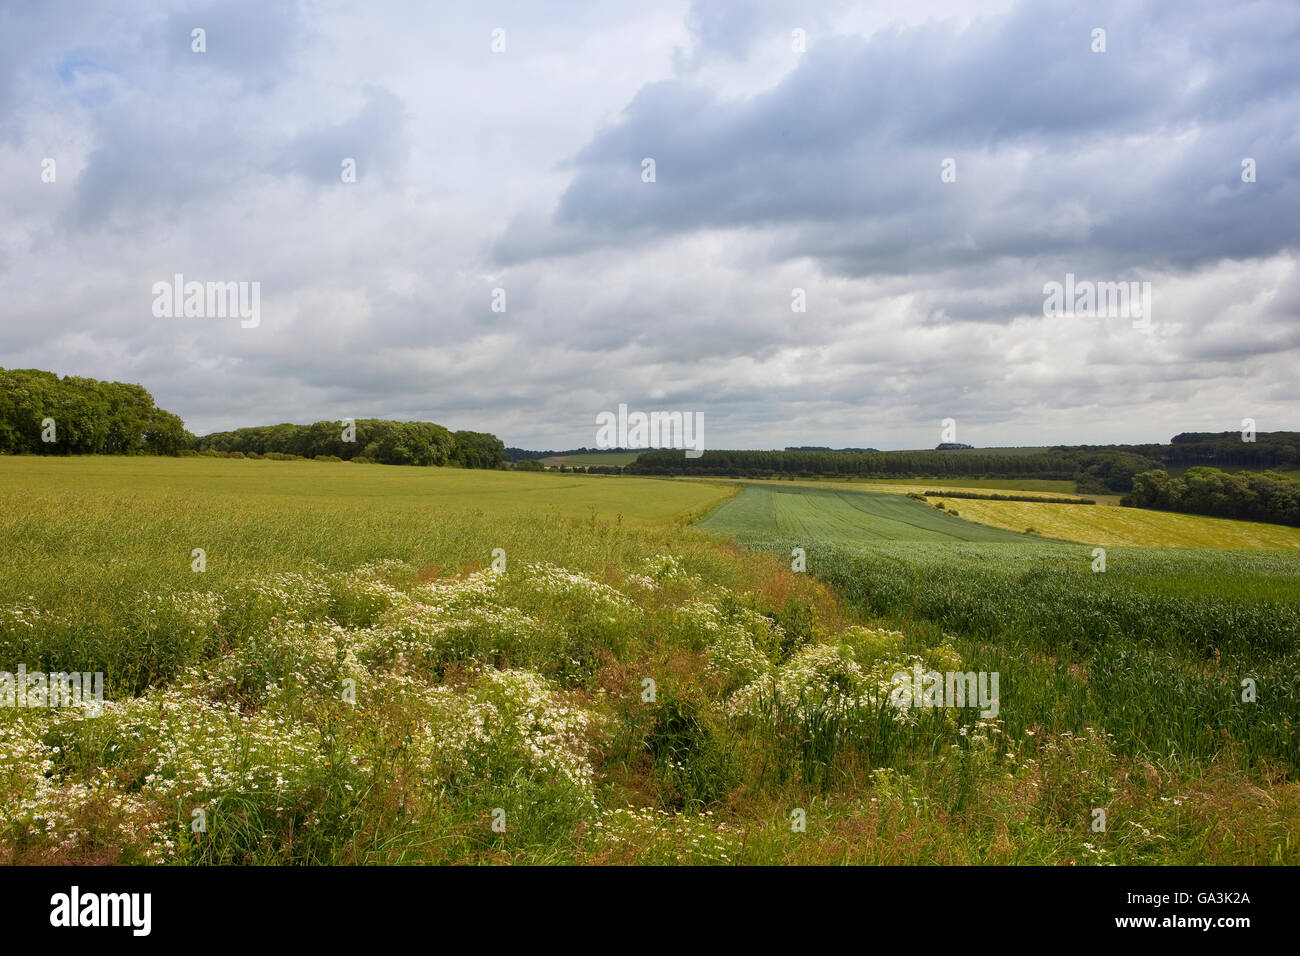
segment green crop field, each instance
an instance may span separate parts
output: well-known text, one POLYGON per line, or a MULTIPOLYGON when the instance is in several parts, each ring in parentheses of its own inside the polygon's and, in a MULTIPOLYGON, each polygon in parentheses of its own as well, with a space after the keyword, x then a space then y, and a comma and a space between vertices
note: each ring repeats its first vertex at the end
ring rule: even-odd
POLYGON ((967 659, 983 659, 1016 682, 1019 704, 1009 727, 1082 721, 1114 733, 1121 747, 1152 760, 1165 753, 1211 758, 1221 753, 1230 738, 1233 753, 1257 761, 1279 761, 1293 777, 1300 769, 1300 687, 1293 677, 1300 669, 1300 555, 1283 552, 1245 552, 1118 548, 1107 550, 1105 572, 1094 571, 1093 549, 1055 544, 874 544, 810 547, 797 538, 765 544, 782 554, 798 544, 807 550, 808 569, 834 584, 850 603, 891 620, 912 620, 960 636, 957 645, 967 659), (1249 707, 1240 701, 1240 681, 1248 677, 1267 690, 1249 707), (1058 669, 1067 666, 1090 678, 1085 682, 1063 679, 1058 669))
MULTIPOLYGON (((739 483, 743 492, 707 516, 700 526, 752 539, 802 536, 827 543, 863 543, 875 540, 1023 541, 1027 538, 1047 538, 1093 545, 1282 550, 1300 550, 1300 528, 1117 506, 1117 496, 1091 496, 1099 503, 1085 507, 1063 504, 930 496, 928 503, 905 497, 931 490, 981 491, 979 485, 925 481, 898 482, 756 481, 739 483), (933 507, 942 502, 948 512, 933 507)), ((1025 489, 1026 494, 1049 493, 1048 489, 1025 489)))
POLYGON ((1277 552, 1244 552, 1116 548, 1107 550, 1105 572, 1094 571, 1092 549, 1057 545, 867 546, 845 549, 809 549, 808 568, 836 585, 849 602, 888 618, 917 618, 958 636, 963 656, 1000 670, 1018 687, 1016 712, 1007 718, 1010 732, 1037 725, 1082 723, 1106 728, 1124 751, 1152 760, 1168 754, 1214 760, 1226 751, 1257 764, 1276 762, 1294 777, 1300 769, 1300 687, 1294 678, 1300 667, 1300 554, 1277 552), (1248 678, 1264 689, 1256 703, 1243 704, 1241 681, 1248 678), (1063 679, 1060 668, 1075 669, 1086 681, 1063 679))
MULTIPOLYGON (((1113 547, 1104 550, 1023 535, 1017 541, 929 536, 878 519, 842 520, 844 506, 826 489, 792 487, 786 493, 807 499, 802 506, 752 484, 738 497, 717 508, 701 524, 782 556, 804 549, 807 571, 830 583, 850 606, 902 629, 924 644, 947 638, 969 666, 1000 672, 1008 688, 1005 730, 1012 736, 1103 730, 1117 752, 1159 766, 1231 763, 1295 779, 1300 773, 1300 600, 1300 554, 1293 549, 1266 550, 1270 541, 1295 529, 1233 521, 1249 550, 1113 547), (1245 681, 1258 697, 1245 701, 1245 681)), ((1030 505, 1084 522, 1095 516, 1112 525, 1119 509, 1057 505, 1030 505)), ((1172 526, 1193 516, 1140 512, 1137 516, 1172 526)), ((952 499, 959 506, 1005 504, 952 499)), ((896 500, 924 509, 923 503, 896 496, 896 500)))
POLYGON ((1012 541, 1022 539, 1021 535, 961 520, 904 495, 773 484, 745 484, 743 493, 719 507, 700 523, 701 527, 735 534, 746 539, 790 538, 828 543, 855 543, 869 541, 1012 541))
POLYGON ((833 487, 643 479, 296 461, 0 457, 0 673, 102 673, 104 708, 0 706, 0 861, 16 863, 1285 863, 1300 862, 1296 673, 1300 558, 1290 553, 1112 548, 1104 574, 1091 571, 1092 550, 967 522, 904 496, 833 487), (1001 675, 995 705, 916 707, 895 697, 897 679, 916 668, 1001 675), (1091 830, 1095 807, 1108 808, 1109 832, 1091 830), (1241 679, 1257 683, 1258 703, 1241 703, 1241 679), (793 547, 807 550, 807 573, 790 566, 793 547), (807 829, 791 827, 793 807, 805 811, 807 829))

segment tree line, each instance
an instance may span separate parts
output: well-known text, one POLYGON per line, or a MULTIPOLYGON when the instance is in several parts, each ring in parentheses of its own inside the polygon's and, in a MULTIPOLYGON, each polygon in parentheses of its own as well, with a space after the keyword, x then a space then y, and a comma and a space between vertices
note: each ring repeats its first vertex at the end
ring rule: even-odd
POLYGON ((43 370, 0 370, 0 454, 147 454, 176 455, 197 453, 318 458, 414 465, 458 464, 470 468, 502 468, 505 445, 494 435, 466 430, 453 432, 435 423, 361 419, 354 422, 323 421, 308 425, 285 424, 244 428, 197 437, 188 432, 179 416, 157 407, 151 394, 139 385, 59 375, 43 370))
POLYGON ((1109 451, 1130 453, 1144 457, 1168 468, 1199 466, 1255 470, 1273 469, 1284 471, 1300 468, 1300 433, 1291 431, 1261 432, 1246 437, 1238 431, 1215 433, 1179 433, 1166 444, 1113 445, 1101 446, 1074 446, 1075 450, 1096 452, 1109 451))
POLYGON ((1132 491, 1121 500, 1123 505, 1227 518, 1300 526, 1300 482, 1270 471, 1259 473, 1228 473, 1216 468, 1200 466, 1190 468, 1183 477, 1172 477, 1165 471, 1155 470, 1135 476, 1132 491))
POLYGON ((443 426, 428 422, 406 422, 376 419, 357 419, 346 421, 321 421, 308 425, 284 424, 248 427, 206 435, 196 440, 194 446, 197 451, 267 455, 274 454, 398 465, 439 466, 453 463, 469 468, 501 468, 504 460, 504 444, 492 434, 469 431, 452 432, 443 426))
POLYGON ((1076 481, 1079 492, 1129 491, 1133 476, 1157 466, 1152 460, 1125 451, 1054 449, 1023 454, 983 453, 979 449, 954 451, 835 452, 831 451, 707 451, 697 458, 686 458, 681 450, 646 451, 623 469, 626 473, 759 478, 802 477, 888 477, 921 476, 940 477, 1027 478, 1076 481))
POLYGON ((53 372, 31 369, 7 370, 0 367, 0 454, 152 454, 175 455, 192 446, 194 439, 178 416, 156 406, 153 397, 142 386, 73 376, 60 377, 53 372))
POLYGON ((757 478, 806 477, 894 477, 911 476, 1007 479, 1074 480, 1078 494, 1129 492, 1138 474, 1169 467, 1202 466, 1208 463, 1247 469, 1291 469, 1300 467, 1300 432, 1260 432, 1247 442, 1239 432, 1180 434, 1167 444, 1084 446, 1059 446, 1020 453, 959 448, 907 451, 804 449, 788 448, 784 451, 717 450, 689 460, 680 450, 647 450, 623 469, 626 473, 757 478))

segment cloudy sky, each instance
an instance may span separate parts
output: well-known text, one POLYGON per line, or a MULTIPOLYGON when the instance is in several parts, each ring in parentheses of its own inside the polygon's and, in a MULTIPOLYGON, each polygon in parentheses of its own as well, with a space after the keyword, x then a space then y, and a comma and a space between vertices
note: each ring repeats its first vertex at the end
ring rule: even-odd
POLYGON ((1300 5, 1294 2, 1020 3, 927 0, 467 3, 242 0, 202 4, 0 0, 0 364, 142 383, 196 433, 252 424, 360 417, 416 418, 496 433, 510 445, 553 449, 595 444, 595 415, 618 407, 703 412, 708 447, 932 446, 951 417, 962 441, 984 445, 1166 440, 1178 430, 1300 429, 1300 5), (243 329, 237 318, 155 318, 153 284, 181 273, 187 280, 261 283, 260 325, 243 329), (1119 317, 1044 316, 1044 287, 1072 273, 1081 281, 1151 283, 1150 327, 1119 317), (356 161, 356 182, 343 182, 344 160, 356 161))

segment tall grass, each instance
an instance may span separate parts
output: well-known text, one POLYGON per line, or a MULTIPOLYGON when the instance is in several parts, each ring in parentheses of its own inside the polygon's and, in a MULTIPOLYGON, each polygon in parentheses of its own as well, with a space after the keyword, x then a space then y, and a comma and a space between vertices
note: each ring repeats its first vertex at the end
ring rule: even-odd
MULTIPOLYGON (((1249 764, 1264 759, 1280 761, 1291 778, 1300 774, 1300 637, 1300 556, 1285 552, 1240 552, 1110 548, 1105 573, 1092 572, 1092 549, 1062 545, 927 545, 910 543, 808 548, 808 570, 833 584, 844 599, 867 614, 902 624, 923 643, 950 632, 963 656, 978 670, 1000 671, 1005 682, 1003 715, 1012 734, 1040 725, 1078 733, 1089 726, 1110 730, 1124 751, 1143 756, 1175 755, 1181 758, 1211 758, 1231 749, 1249 764), (1252 681, 1257 700, 1243 701, 1245 680, 1252 681)), ((777 553, 788 553, 795 541, 765 543, 777 553)))

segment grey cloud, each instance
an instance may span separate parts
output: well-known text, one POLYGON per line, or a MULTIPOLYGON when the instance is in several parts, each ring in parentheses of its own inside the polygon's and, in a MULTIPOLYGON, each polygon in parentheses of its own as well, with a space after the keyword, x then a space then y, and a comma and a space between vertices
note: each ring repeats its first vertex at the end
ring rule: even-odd
POLYGON ((390 91, 375 87, 366 87, 362 107, 353 118, 337 125, 305 131, 294 138, 280 158, 278 166, 298 173, 316 182, 333 184, 341 182, 341 164, 346 158, 356 161, 357 184, 367 181, 374 171, 393 172, 405 165, 406 153, 404 104, 401 99, 390 91))
POLYGON ((790 45, 792 29, 803 29, 806 35, 824 29, 834 16, 849 6, 847 2, 823 2, 819 0, 805 0, 796 6, 779 0, 737 0, 729 3, 716 0, 692 0, 685 22, 693 40, 693 49, 689 51, 679 50, 674 60, 679 69, 690 72, 712 57, 720 57, 734 61, 743 60, 761 38, 770 37, 786 45, 790 45))
POLYGON ((979 21, 963 30, 941 23, 825 42, 772 90, 741 100, 725 100, 687 80, 666 80, 643 88, 616 122, 575 155, 573 181, 557 204, 555 247, 532 226, 533 241, 507 230, 496 250, 507 263, 579 249, 583 230, 589 246, 639 242, 701 229, 787 227, 777 248, 786 255, 813 254, 833 273, 867 275, 1059 251, 1077 256, 1104 248, 1120 263, 1191 267, 1208 259, 1265 255, 1295 245, 1300 211, 1296 153, 1291 139, 1300 73, 1287 65, 1284 37, 1300 30, 1300 13, 1278 4, 1274 16, 1226 20, 1205 4, 1185 10, 1113 7, 1103 14, 1056 3, 1023 7, 1005 20, 979 21), (1055 228, 1052 209, 1075 206, 1100 216, 1077 234, 1055 228), (1254 154, 1271 175, 1251 188, 1240 182, 1240 159, 1254 154), (1099 20, 1108 24, 1108 51, 1096 55, 1088 49, 1090 28, 1099 20), (950 156, 957 160, 958 183, 940 183, 940 161, 950 156), (640 163, 647 155, 657 162, 657 183, 640 182, 640 163), (1182 37, 1212 29, 1217 38, 1187 51, 1182 37), (1253 54, 1243 70, 1237 58, 1248 43, 1253 54), (1194 149, 1179 140, 1196 129, 1194 149))
POLYGON ((169 59, 172 72, 183 73, 188 70, 225 76, 254 91, 264 92, 279 83, 292 69, 305 27, 297 2, 269 3, 260 0, 223 0, 217 3, 186 5, 171 15, 159 29, 156 41, 169 59), (197 28, 205 31, 205 53, 195 53, 192 47, 192 33, 197 28))

